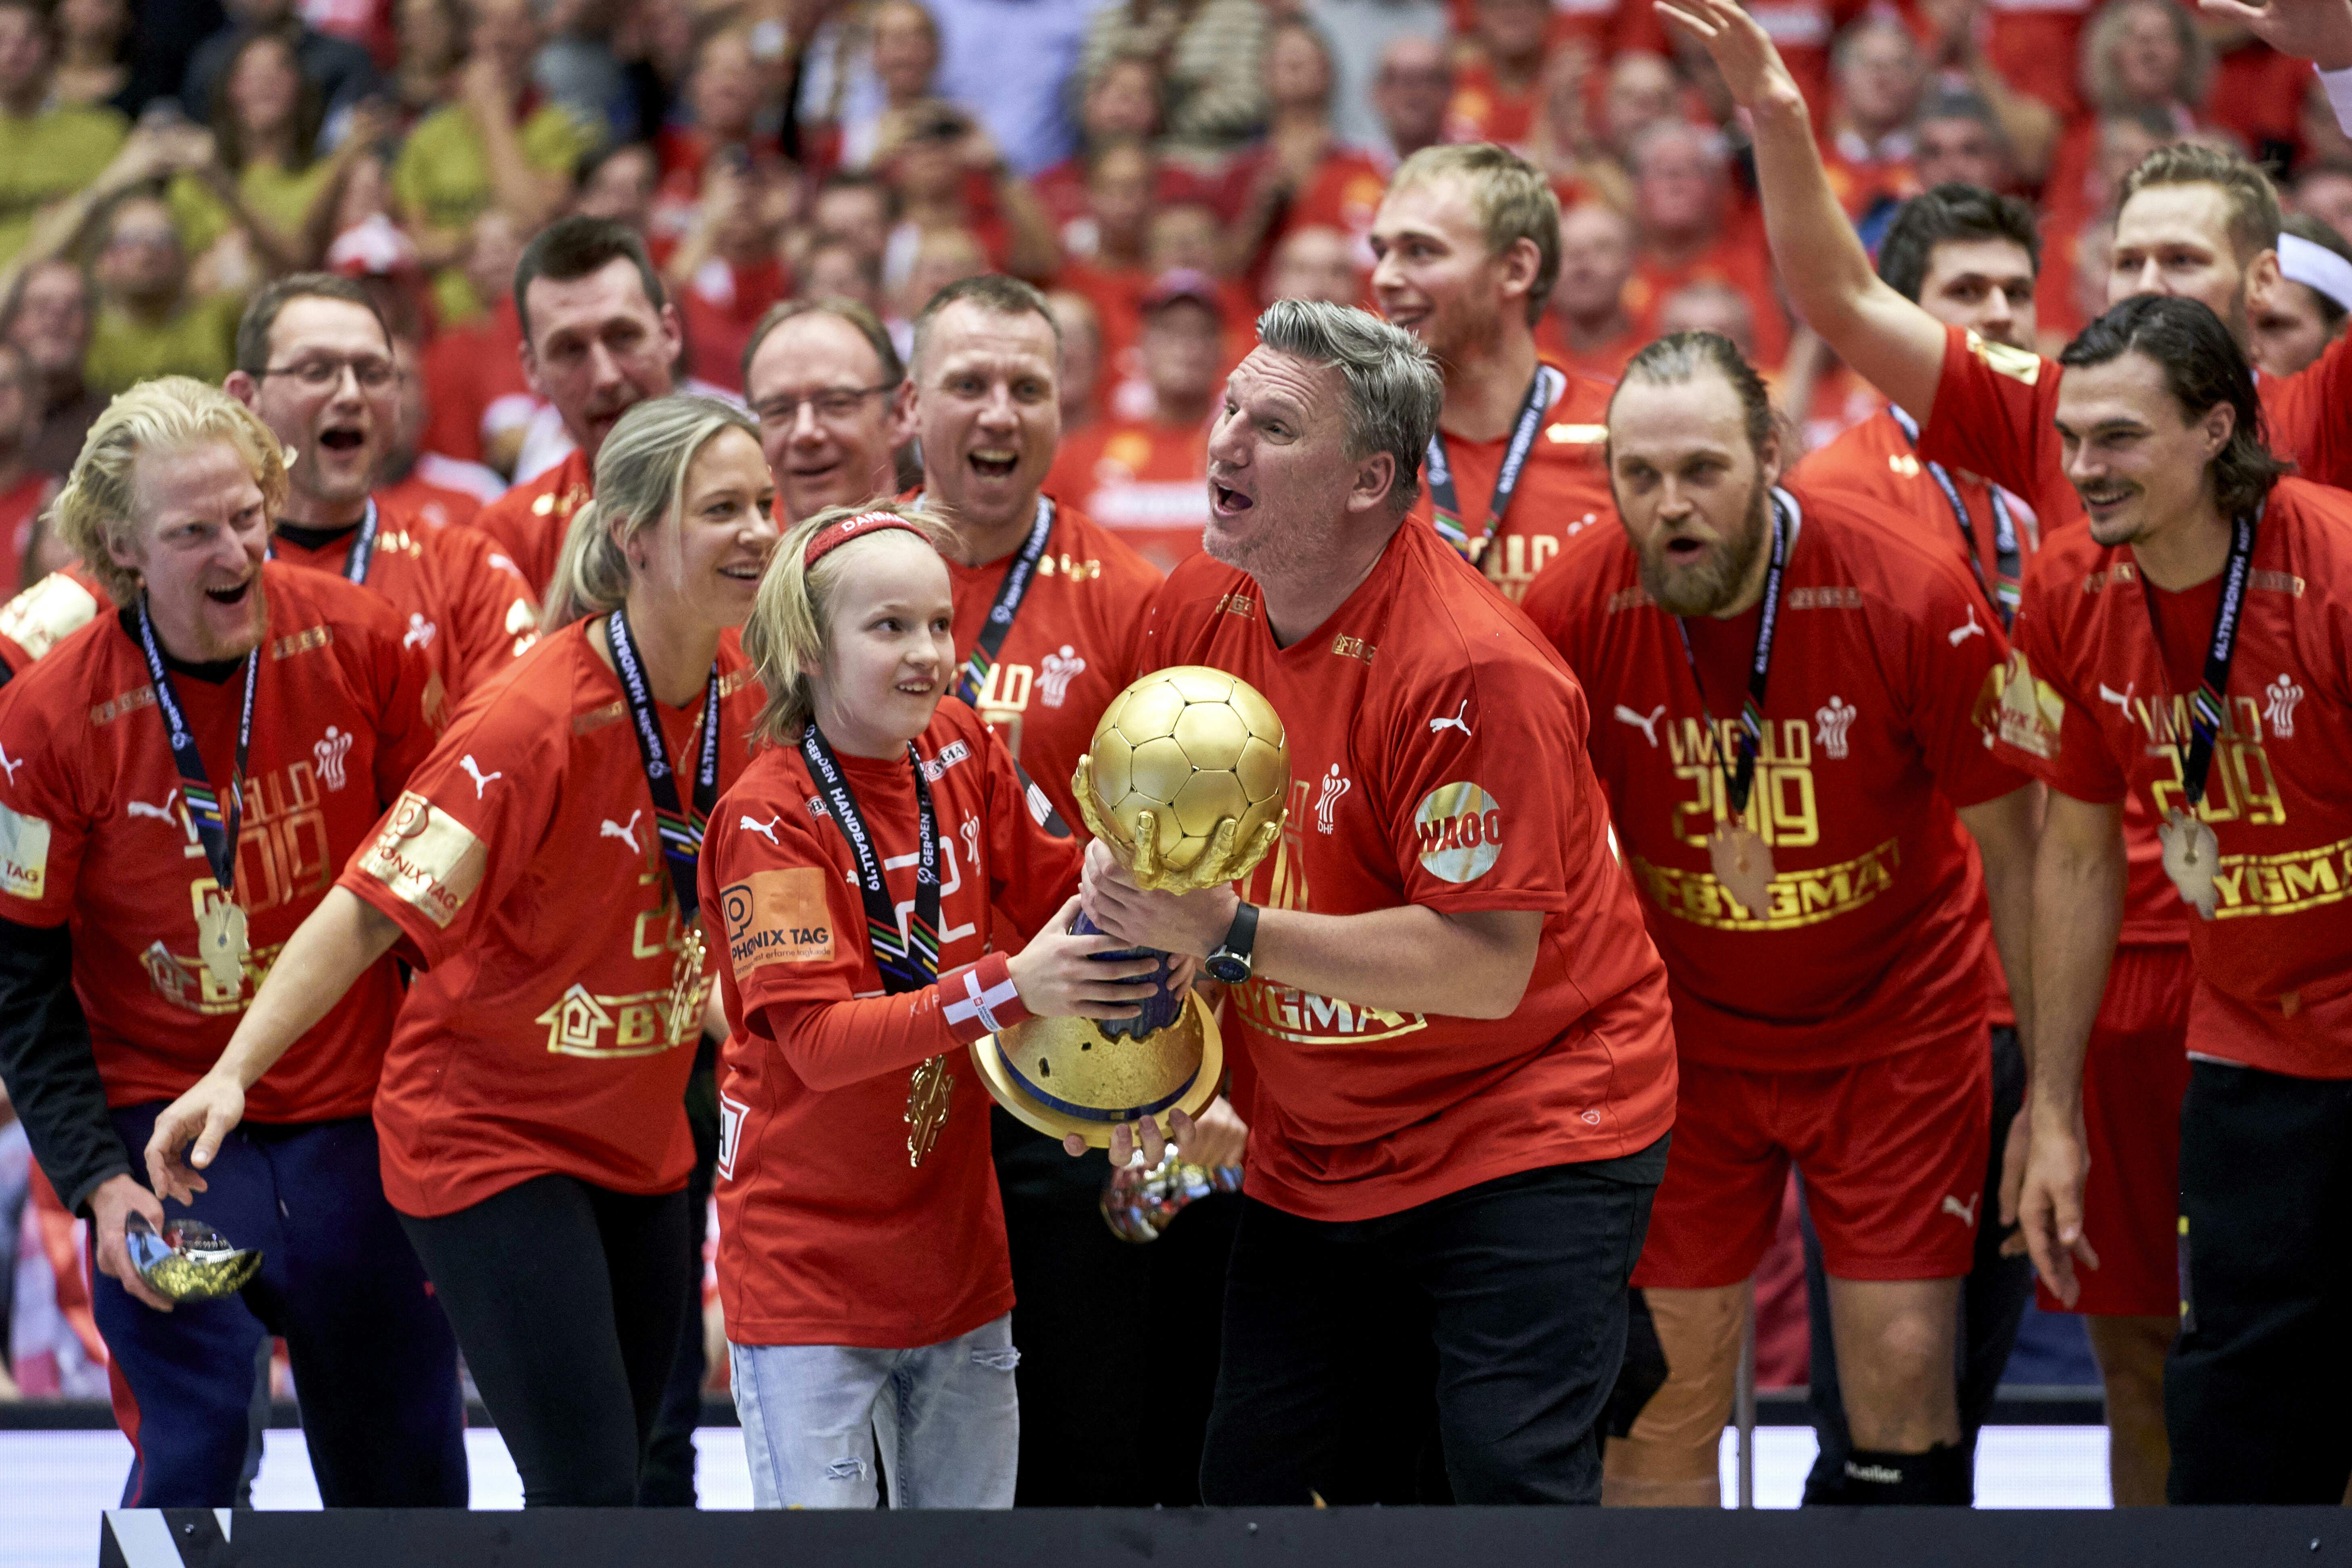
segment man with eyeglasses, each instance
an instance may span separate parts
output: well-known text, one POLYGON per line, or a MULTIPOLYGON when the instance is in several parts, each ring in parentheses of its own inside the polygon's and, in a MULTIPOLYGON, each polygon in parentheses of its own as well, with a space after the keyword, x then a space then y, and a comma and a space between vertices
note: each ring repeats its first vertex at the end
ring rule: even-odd
POLYGON ((268 286, 254 298, 237 328, 236 368, 224 389, 259 416, 290 453, 289 497, 273 521, 271 553, 293 564, 337 574, 374 592, 392 605, 433 673, 425 711, 437 731, 459 697, 517 657, 537 639, 537 597, 520 573, 488 537, 469 530, 435 530, 373 495, 397 432, 400 377, 388 328, 366 291, 353 280, 321 273, 299 273, 268 286))
POLYGON ((855 504, 897 489, 896 455, 913 434, 912 388, 887 329, 868 307, 845 300, 793 300, 777 305, 757 324, 745 351, 742 372, 747 398, 759 420, 761 445, 775 481, 781 527, 831 507, 855 504))
POLYGON ((545 595, 572 518, 593 494, 593 464, 604 439, 628 406, 671 394, 683 340, 678 318, 636 232, 610 219, 574 216, 557 220, 529 241, 516 268, 513 296, 522 333, 520 361, 531 391, 554 405, 576 448, 553 468, 517 485, 478 514, 470 525, 494 539, 537 595, 545 595))

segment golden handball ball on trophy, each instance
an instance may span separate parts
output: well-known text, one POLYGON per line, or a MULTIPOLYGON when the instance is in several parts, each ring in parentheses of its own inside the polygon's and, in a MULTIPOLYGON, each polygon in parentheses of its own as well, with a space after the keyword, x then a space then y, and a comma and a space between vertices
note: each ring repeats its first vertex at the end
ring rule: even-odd
MULTIPOLYGON (((1278 840, 1290 783, 1286 730, 1270 704, 1249 684, 1213 668, 1189 666, 1158 670, 1132 683, 1105 710, 1072 783, 1086 823, 1140 885, 1160 891, 1192 891, 1245 877, 1278 840)), ((1223 1068, 1216 1021, 1198 996, 1171 991, 1167 954, 1130 950, 1102 958, 1159 957, 1158 989, 1135 1019, 1035 1019, 976 1043, 971 1054, 993 1098, 1025 1124, 1060 1139, 1075 1132, 1094 1147, 1107 1147, 1114 1126, 1177 1110, 1195 1115, 1215 1097, 1223 1068)), ((1081 914, 1075 931, 1085 935, 1097 929, 1081 914)))

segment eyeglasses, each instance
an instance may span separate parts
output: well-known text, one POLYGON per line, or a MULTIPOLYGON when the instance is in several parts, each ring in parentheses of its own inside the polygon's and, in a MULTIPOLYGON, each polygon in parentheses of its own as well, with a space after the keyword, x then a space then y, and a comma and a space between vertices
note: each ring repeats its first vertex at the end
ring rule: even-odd
POLYGON ((339 384, 347 368, 363 391, 376 392, 393 385, 399 374, 394 362, 378 357, 319 357, 287 366, 268 367, 257 373, 258 377, 276 375, 293 377, 308 389, 322 390, 339 384))
POLYGON ((775 397, 755 405, 755 413, 761 423, 788 426, 797 423, 801 406, 809 405, 820 422, 839 424, 856 416, 866 398, 896 391, 897 383, 858 389, 840 388, 824 389, 801 397, 775 397))

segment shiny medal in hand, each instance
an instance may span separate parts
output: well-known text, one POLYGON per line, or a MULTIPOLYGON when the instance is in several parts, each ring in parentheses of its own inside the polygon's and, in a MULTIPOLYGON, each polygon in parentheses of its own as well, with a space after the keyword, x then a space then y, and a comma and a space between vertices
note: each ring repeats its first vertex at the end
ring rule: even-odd
POLYGON ((231 900, 225 899, 207 906, 197 921, 199 957, 207 973, 220 988, 234 995, 241 994, 244 983, 244 965, 248 952, 247 912, 231 900))
POLYGON ((2184 901, 2196 908, 2203 919, 2213 919, 2217 901, 2216 879, 2220 857, 2218 838, 2210 825, 2174 807, 2158 829, 2163 866, 2184 901))
POLYGON ((1721 823, 1707 840, 1713 875, 1752 918, 1761 918, 1769 911, 1769 886, 1775 874, 1770 850, 1759 835, 1743 824, 1721 823))
POLYGON ((919 1167, 935 1144, 950 1109, 954 1081, 948 1072, 945 1055, 932 1057, 917 1068, 911 1076, 905 1121, 908 1126, 908 1145, 910 1167, 919 1167))
POLYGON ((185 1217, 169 1220, 159 1234, 143 1216, 134 1212, 125 1219, 125 1247, 134 1268, 157 1292, 176 1302, 211 1300, 235 1293, 257 1273, 264 1258, 259 1250, 239 1249, 202 1222, 185 1217))
POLYGON ((698 1040, 701 1033, 702 982, 706 954, 706 937, 698 925, 683 934, 673 971, 673 979, 666 1002, 666 1018, 669 1040, 674 1047, 698 1040))

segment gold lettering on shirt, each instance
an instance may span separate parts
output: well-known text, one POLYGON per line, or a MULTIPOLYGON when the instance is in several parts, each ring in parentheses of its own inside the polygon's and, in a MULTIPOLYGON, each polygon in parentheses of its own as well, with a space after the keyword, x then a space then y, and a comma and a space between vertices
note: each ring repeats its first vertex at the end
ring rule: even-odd
POLYGON ((1791 588, 1785 594, 1787 606, 1792 610, 1833 609, 1861 609, 1864 605, 1863 595, 1858 588, 1849 585, 1791 588))
POLYGON ((304 628, 277 640, 272 646, 271 657, 275 660, 280 660, 331 645, 333 633, 331 626, 320 625, 304 628))
POLYGON ((1246 619, 1255 619, 1256 616, 1256 602, 1253 595, 1236 591, 1221 595, 1214 613, 1222 614, 1230 613, 1246 619))
POLYGON ((1039 557, 1038 576, 1052 577, 1056 572, 1074 582, 1098 579, 1102 574, 1100 561, 1094 559, 1074 559, 1066 553, 1048 553, 1039 557))
POLYGON ((553 1054, 608 1059, 637 1058, 660 1054, 674 1047, 665 1026, 669 994, 667 988, 618 995, 598 995, 576 982, 533 1021, 549 1026, 547 1049, 553 1054))
POLYGON ((2036 385, 2043 361, 2038 354, 2005 344, 1989 342, 1971 330, 1967 336, 1968 349, 1991 370, 2030 387, 2036 385))
POLYGON ((2352 837, 2322 847, 2268 856, 2222 855, 2215 880, 2219 899, 2214 918, 2224 919, 2250 915, 2285 915, 2341 901, 2352 894, 2352 837))
POLYGON ((1259 1033, 1296 1044, 1347 1044, 1391 1039, 1427 1028, 1424 1016, 1365 1006, 1255 979, 1228 993, 1228 1005, 1259 1033))
POLYGON ((1311 910, 1312 902, 1305 866, 1304 824, 1312 818, 1311 797, 1315 785, 1314 780, 1294 778, 1290 785, 1291 800, 1283 820, 1264 904, 1284 910, 1311 910))
POLYGON ((1832 866, 1777 872, 1769 887, 1769 905, 1760 913, 1745 909, 1711 873, 1658 866, 1637 856, 1628 856, 1627 864, 1638 884, 1662 910, 1681 920, 1712 929, 1751 931, 1786 930, 1821 923, 1862 908, 1893 885, 1899 864, 1898 840, 1891 837, 1859 857, 1832 866))
POLYGON ((438 929, 446 929, 486 875, 486 849, 472 831, 415 791, 404 791, 360 864, 360 870, 379 881, 403 901, 425 914, 438 929))
MULTIPOLYGON (((1739 819, 1770 847, 1805 847, 1821 842, 1812 766, 1812 729, 1804 719, 1790 718, 1765 723, 1749 799, 1739 819)), ((1737 757, 1738 719, 1717 721, 1686 718, 1669 721, 1665 728, 1675 776, 1691 791, 1690 797, 1674 805, 1674 834, 1687 845, 1703 848, 1717 826, 1730 816, 1721 785, 1722 760, 1737 757)))
MULTIPOLYGON (((2206 822, 2223 823, 2243 820, 2252 826, 2284 824, 2287 816, 2273 771, 2263 748, 2263 706, 2253 695, 2232 695, 2223 703, 2223 721, 2208 771, 2205 792, 2196 814, 2206 822)), ((2133 717, 2151 739, 2146 752, 2159 763, 2159 776, 2149 784, 2150 798, 2160 818, 2176 805, 2186 808, 2186 784, 2180 759, 2192 736, 2188 698, 2181 696, 2156 699, 2132 698, 2133 717)))
POLYGON ((1369 665, 1374 661, 1378 649, 1376 646, 1368 644, 1359 637, 1342 634, 1335 636, 1331 647, 1332 655, 1358 658, 1369 665))
MULTIPOLYGON (((1484 552, 1480 563, 1488 576, 1506 595, 1515 603, 1522 601, 1529 583, 1559 554, 1562 540, 1548 534, 1530 535, 1510 534, 1492 542, 1496 548, 1484 552)), ((1563 532, 1571 537, 1592 521, 1591 514, 1572 521, 1563 532)))
POLYGON ((2048 761, 2059 754, 2064 713, 2064 700, 2049 684, 2034 677, 2024 651, 2013 647, 2005 664, 1989 669, 1973 710, 1977 724, 1989 735, 2029 755, 2048 761))

